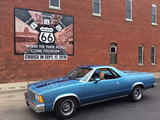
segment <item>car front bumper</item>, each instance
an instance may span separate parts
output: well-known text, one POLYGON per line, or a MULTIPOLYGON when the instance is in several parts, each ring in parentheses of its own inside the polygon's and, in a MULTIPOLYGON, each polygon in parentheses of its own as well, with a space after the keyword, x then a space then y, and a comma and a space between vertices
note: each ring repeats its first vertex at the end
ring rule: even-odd
POLYGON ((45 104, 41 104, 39 105, 34 102, 28 97, 27 92, 26 91, 24 94, 26 102, 27 105, 36 112, 38 113, 43 112, 45 112, 45 104))

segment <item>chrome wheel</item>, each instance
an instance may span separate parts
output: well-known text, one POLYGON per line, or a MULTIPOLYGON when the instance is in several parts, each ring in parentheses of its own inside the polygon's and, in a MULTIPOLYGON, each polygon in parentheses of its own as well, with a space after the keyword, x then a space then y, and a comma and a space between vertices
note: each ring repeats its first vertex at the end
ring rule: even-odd
POLYGON ((55 107, 54 111, 57 117, 57 118, 64 119, 70 118, 70 117, 74 115, 77 109, 78 105, 76 99, 73 97, 64 97, 66 98, 62 98, 58 100, 55 106, 55 107))
POLYGON ((61 105, 60 109, 62 114, 66 116, 70 115, 70 113, 71 115, 74 110, 75 106, 74 107, 74 102, 72 100, 68 99, 66 99, 61 105))
POLYGON ((132 101, 137 102, 141 100, 143 96, 143 88, 140 86, 135 86, 129 96, 130 97, 132 101))
POLYGON ((140 88, 136 88, 134 92, 135 99, 139 100, 140 98, 141 100, 142 94, 142 89, 140 88))

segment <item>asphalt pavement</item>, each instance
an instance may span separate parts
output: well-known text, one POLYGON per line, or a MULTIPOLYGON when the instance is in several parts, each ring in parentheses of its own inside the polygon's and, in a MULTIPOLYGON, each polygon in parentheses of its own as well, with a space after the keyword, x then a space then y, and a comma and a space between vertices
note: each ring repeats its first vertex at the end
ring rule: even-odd
MULTIPOLYGON (((144 96, 142 100, 142 101, 135 103, 136 102, 131 102, 127 97, 98 103, 91 105, 86 106, 79 108, 74 116, 67 120, 160 120, 160 78, 158 78, 157 80, 156 78, 157 87, 155 88, 144 91, 144 96)), ((24 92, 27 90, 25 89, 17 91, 1 92, 0 95, 0 120, 57 120, 53 112, 43 113, 36 113, 26 105, 24 98, 24 92)))

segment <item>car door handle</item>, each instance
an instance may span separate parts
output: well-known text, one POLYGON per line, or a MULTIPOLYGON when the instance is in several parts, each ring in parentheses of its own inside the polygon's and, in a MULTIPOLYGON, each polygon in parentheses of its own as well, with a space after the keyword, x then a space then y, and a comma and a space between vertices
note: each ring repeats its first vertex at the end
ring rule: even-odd
POLYGON ((119 85, 119 82, 116 82, 117 85, 119 85))

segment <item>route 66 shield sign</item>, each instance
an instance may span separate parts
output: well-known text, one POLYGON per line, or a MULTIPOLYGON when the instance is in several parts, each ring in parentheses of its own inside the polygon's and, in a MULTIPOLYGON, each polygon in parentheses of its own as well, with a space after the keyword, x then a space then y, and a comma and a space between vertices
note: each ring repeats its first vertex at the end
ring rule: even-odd
POLYGON ((47 44, 49 43, 53 43, 55 40, 55 38, 53 34, 53 28, 43 27, 41 27, 40 30, 39 41, 40 41, 47 44))

